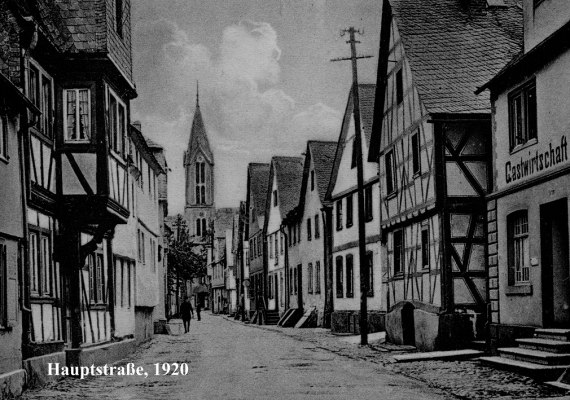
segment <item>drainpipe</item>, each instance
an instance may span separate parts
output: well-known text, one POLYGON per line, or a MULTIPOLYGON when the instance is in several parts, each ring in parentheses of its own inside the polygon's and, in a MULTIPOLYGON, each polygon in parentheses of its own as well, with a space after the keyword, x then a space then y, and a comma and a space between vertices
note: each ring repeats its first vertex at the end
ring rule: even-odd
POLYGON ((323 328, 331 328, 331 319, 334 308, 333 283, 332 252, 332 207, 328 206, 323 206, 321 209, 321 214, 323 222, 324 237, 323 241, 324 265, 323 264, 325 281, 325 301, 323 321, 323 328))

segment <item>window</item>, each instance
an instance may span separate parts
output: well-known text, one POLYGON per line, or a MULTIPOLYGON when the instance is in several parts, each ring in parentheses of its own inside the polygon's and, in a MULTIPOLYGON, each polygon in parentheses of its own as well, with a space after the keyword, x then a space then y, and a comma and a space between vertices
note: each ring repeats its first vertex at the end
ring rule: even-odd
POLYGON ((320 294, 321 292, 321 280, 320 275, 321 277, 320 268, 320 261, 317 261, 315 264, 315 282, 314 284, 315 288, 315 292, 316 294, 320 294))
POLYGON ((510 150, 514 149, 516 146, 524 144, 529 141, 537 138, 537 114, 536 91, 536 86, 534 80, 509 93, 509 119, 510 141, 510 150))
POLYGON ((276 264, 278 261, 278 254, 279 250, 278 245, 278 237, 276 232, 273 236, 274 236, 274 244, 275 258, 276 264))
POLYGON ((372 221, 373 219, 373 188, 371 185, 364 188, 364 197, 365 202, 364 217, 366 222, 372 221))
POLYGON ((150 249, 150 253, 151 261, 150 259, 151 267, 153 272, 156 272, 156 244, 154 240, 153 239, 149 239, 150 249))
POLYGON ((290 295, 292 295, 294 294, 293 279, 293 269, 292 267, 289 271, 289 289, 290 295))
POLYGON ((310 241, 312 240, 312 234, 311 230, 312 230, 311 218, 308 218, 307 221, 307 240, 310 241))
POLYGON ((314 170, 311 170, 310 174, 311 186, 311 191, 314 191, 315 181, 315 177, 314 170))
POLYGON ((104 294, 104 270, 103 255, 98 253, 94 254, 90 254, 87 259, 88 263, 89 275, 89 285, 90 299, 92 303, 105 303, 104 294))
POLYGON ((421 234, 421 256, 422 268, 429 269, 430 265, 429 232, 429 228, 427 225, 422 227, 421 234))
POLYGON ((336 297, 338 298, 342 298, 344 294, 343 289, 344 291, 343 284, 344 286, 343 277, 343 257, 341 256, 337 256, 336 259, 336 297))
POLYGON ((403 273, 403 252, 404 252, 403 230, 396 230, 393 234, 393 266, 394 274, 398 274, 403 273))
POLYGON ((2 115, 0 115, 0 158, 6 159, 7 161, 8 157, 8 124, 6 116, 2 115))
MULTIPOLYGON (((125 154, 126 146, 126 107, 111 90, 109 90, 108 109, 109 133, 109 147, 118 154, 123 155, 125 154)), ((140 171, 142 175, 142 166, 141 164, 140 171)))
POLYGON ((509 273, 508 281, 510 285, 514 285, 529 282, 530 277, 529 258, 529 244, 528 221, 528 215, 526 210, 514 213, 509 216, 507 221, 508 225, 509 247, 508 245, 509 273))
POLYGON ((347 254, 346 257, 346 298, 350 298, 354 297, 354 285, 353 262, 353 255, 351 254, 347 254))
POLYGON ((269 257, 272 258, 274 257, 273 248, 273 242, 272 235, 269 235, 269 257))
POLYGON ((291 247, 293 243, 292 238, 292 226, 290 225, 288 225, 288 239, 289 237, 288 243, 288 247, 291 247))
POLYGON ((122 38, 123 36, 123 25, 124 21, 123 20, 124 16, 123 7, 123 0, 115 0, 115 11, 116 27, 116 31, 118 35, 122 38))
POLYGON ((273 294, 273 281, 274 277, 275 276, 271 275, 268 280, 268 295, 269 299, 273 299, 274 295, 273 294))
POLYGON ((206 219, 204 218, 199 218, 197 219, 196 220, 196 236, 201 237, 205 236, 207 234, 206 223, 206 219))
POLYGON ((31 271, 31 292, 37 295, 48 296, 52 295, 52 267, 51 242, 49 234, 34 230, 29 232, 29 251, 31 271))
POLYGON ((206 183, 205 174, 205 162, 195 162, 195 180, 196 184, 195 189, 195 198, 196 204, 206 204, 205 183, 206 183))
POLYGON ((314 218, 315 223, 314 224, 314 235, 315 239, 321 238, 320 237, 320 227, 319 220, 319 216, 317 213, 314 218))
POLYGON ((357 161, 358 156, 357 152, 358 148, 356 145, 356 135, 352 141, 352 145, 351 164, 351 169, 354 169, 357 165, 357 161))
POLYGON ((53 82, 50 76, 38 66, 30 61, 28 89, 28 95, 30 99, 37 107, 41 111, 41 115, 37 122, 35 127, 44 135, 51 139, 53 136, 53 91, 53 82))
POLYGON ((342 230, 342 200, 338 200, 336 203, 336 227, 337 231, 342 230))
POLYGON ((298 292, 298 287, 297 272, 298 272, 297 268, 294 268, 293 271, 294 272, 293 279, 294 279, 293 284, 294 290, 294 294, 297 294, 298 292))
POLYGON ((366 264, 368 268, 369 278, 368 285, 368 289, 367 296, 369 297, 373 297, 374 295, 374 278, 373 257, 373 253, 372 251, 368 251, 367 253, 366 251, 366 264))
POLYGON ((90 101, 90 89, 67 89, 63 91, 64 97, 64 124, 65 140, 69 142, 76 142, 89 141, 91 136, 91 124, 90 101))
POLYGON ((396 73, 396 101, 397 105, 401 104, 403 100, 404 93, 403 92, 403 70, 400 68, 396 73))
POLYGON ((277 190, 274 190, 273 193, 273 205, 274 207, 277 206, 278 202, 277 195, 277 190))
POLYGON ((394 168, 395 170, 393 152, 392 150, 387 152, 385 158, 386 181, 386 186, 387 194, 392 194, 395 190, 395 182, 394 177, 395 179, 394 168))
POLYGON ((299 222, 297 226, 298 230, 297 234, 298 242, 299 244, 301 241, 301 222, 299 222))
POLYGON ((421 170, 420 165, 420 147, 419 134, 419 130, 415 130, 417 131, 412 134, 411 140, 412 150, 412 164, 413 174, 419 174, 421 170))
POLYGON ((313 267, 312 263, 308 263, 308 267, 307 271, 308 275, 308 293, 311 294, 313 293, 313 267))
POLYGON ((346 227, 349 228, 353 225, 353 195, 351 192, 346 198, 346 227))
POLYGON ((7 319, 7 303, 8 299, 7 294, 7 247, 4 241, 0 239, 0 327, 6 327, 8 322, 7 319))
POLYGON ((284 251, 284 234, 282 233, 280 233, 280 254, 283 255, 284 251))

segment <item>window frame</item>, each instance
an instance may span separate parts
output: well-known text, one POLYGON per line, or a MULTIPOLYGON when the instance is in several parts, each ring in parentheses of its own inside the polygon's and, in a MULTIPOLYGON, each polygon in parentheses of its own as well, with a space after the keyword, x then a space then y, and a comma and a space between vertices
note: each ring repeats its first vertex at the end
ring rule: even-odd
POLYGON ((346 290, 345 294, 346 298, 354 298, 354 256, 350 253, 345 255, 345 270, 346 268, 345 276, 346 290))
POLYGON ((374 297, 374 255, 373 251, 369 250, 367 251, 366 252, 366 263, 369 270, 369 281, 368 285, 367 297, 374 297))
POLYGON ((425 270, 430 268, 431 263, 430 240, 430 234, 429 225, 425 224, 421 226, 421 248, 420 252, 421 256, 421 268, 425 270))
POLYGON ((532 78, 508 93, 508 110, 509 132, 509 149, 511 153, 516 151, 521 148, 538 141, 537 107, 536 86, 536 79, 532 78), (516 100, 520 100, 520 110, 516 110, 516 100), (534 104, 531 102, 529 106, 529 99, 534 99, 534 104), (534 115, 530 114, 531 110, 534 115))
POLYGON ((343 229, 343 223, 342 218, 343 214, 342 203, 342 199, 340 199, 336 201, 336 230, 339 231, 343 229))
POLYGON ((314 292, 316 294, 320 294, 321 292, 320 270, 320 261, 316 261, 315 264, 315 278, 314 287, 315 285, 314 292))
MULTIPOLYGON (((111 152, 120 158, 123 158, 126 154, 128 111, 127 106, 112 88, 108 86, 108 91, 106 103, 106 111, 108 116, 109 126, 108 139, 109 141, 108 146, 111 152), (116 105, 116 110, 111 109, 112 101, 114 101, 116 105), (123 111, 123 121, 121 121, 120 114, 121 108, 123 111), (121 141, 119 144, 119 137, 121 141), (115 110, 116 116, 114 113, 115 110)), ((142 176, 142 163, 141 165, 140 171, 142 176)))
POLYGON ((41 112, 35 124, 31 126, 34 130, 50 140, 54 140, 54 130, 55 94, 54 81, 52 76, 33 59, 29 59, 29 63, 28 82, 27 87, 28 93, 28 97, 31 101, 41 112), (44 83, 47 79, 50 85, 48 104, 45 104, 44 94, 44 83), (37 74, 35 82, 36 86, 32 88, 32 71, 37 74))
POLYGON ((412 171, 414 176, 420 175, 421 171, 420 148, 420 141, 419 128, 413 132, 411 136, 412 158, 412 171))
POLYGON ((312 241, 312 220, 311 218, 307 218, 306 222, 307 238, 308 241, 312 241))
POLYGON ((124 5, 123 0, 115 0, 115 28, 116 32, 120 38, 123 38, 124 34, 124 21, 123 19, 125 14, 123 9, 124 5))
POLYGON ((404 262, 405 252, 404 250, 405 246, 404 229, 398 229, 394 230, 393 234, 392 263, 394 275, 402 275, 404 272, 404 262), (397 252, 396 239, 398 237, 400 242, 398 248, 397 252), (396 261, 396 255, 398 255, 398 262, 396 261))
POLYGON ((507 216, 507 243, 508 253, 507 257, 508 261, 508 286, 524 286, 530 284, 530 235, 528 219, 528 210, 524 209, 513 212, 507 216), (518 226, 519 230, 527 229, 523 232, 517 232, 517 225, 520 218, 524 218, 524 222, 518 226))
POLYGON ((74 87, 72 88, 64 88, 62 92, 63 99, 62 103, 63 123, 63 134, 65 143, 90 143, 92 136, 92 114, 91 109, 92 105, 91 92, 91 87, 74 87), (75 92, 75 124, 76 126, 74 130, 78 139, 72 139, 68 137, 68 118, 67 120, 68 112, 68 99, 67 97, 69 92, 75 92), (79 94, 83 91, 87 91, 87 118, 88 122, 86 136, 85 138, 81 138, 81 120, 80 105, 81 103, 79 94))
POLYGON ((388 196, 396 192, 397 188, 396 189, 395 168, 394 151, 392 148, 390 151, 386 152, 385 157, 385 168, 386 188, 386 192, 388 196))
POLYGON ((344 298, 344 259, 341 255, 335 256, 335 266, 336 294, 336 298, 344 298))
POLYGON ((308 288, 308 292, 309 294, 313 294, 313 266, 312 262, 309 262, 308 265, 307 269, 308 279, 308 284, 307 282, 308 288))
POLYGON ((347 195, 346 200, 346 227, 349 228, 353 226, 354 207, 353 194, 351 193, 347 195))
POLYGON ((320 237, 320 230, 319 215, 317 214, 315 214, 314 219, 314 237, 315 239, 319 239, 320 237))
POLYGON ((369 222, 373 220, 374 216, 373 209, 373 185, 369 185, 364 188, 364 214, 365 222, 369 222))
POLYGON ((0 238, 0 329, 5 329, 9 326, 8 315, 8 269, 7 250, 7 246, 6 241, 2 238, 0 238))
POLYGON ((403 69, 401 66, 395 74, 396 97, 396 105, 399 105, 403 103, 404 96, 403 79, 403 69))

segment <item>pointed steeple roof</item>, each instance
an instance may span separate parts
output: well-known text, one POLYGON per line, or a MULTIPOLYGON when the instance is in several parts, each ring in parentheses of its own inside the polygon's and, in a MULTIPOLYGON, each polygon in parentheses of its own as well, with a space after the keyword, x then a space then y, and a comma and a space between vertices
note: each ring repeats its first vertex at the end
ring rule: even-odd
POLYGON ((191 162, 194 155, 201 151, 209 162, 213 164, 214 160, 213 154, 210 148, 200 108, 199 101, 198 82, 197 84, 196 103, 196 107, 194 115, 186 157, 185 164, 191 162))

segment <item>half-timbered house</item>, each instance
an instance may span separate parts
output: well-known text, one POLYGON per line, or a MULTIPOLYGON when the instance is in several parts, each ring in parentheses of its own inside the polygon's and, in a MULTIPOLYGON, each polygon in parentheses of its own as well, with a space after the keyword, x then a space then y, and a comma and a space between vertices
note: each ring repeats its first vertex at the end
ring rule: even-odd
POLYGON ((266 255, 264 228, 266 201, 268 187, 270 164, 250 163, 247 170, 246 204, 247 220, 245 231, 245 236, 248 242, 249 266, 249 280, 248 297, 250 304, 250 309, 255 312, 262 308, 263 300, 266 296, 264 288, 266 276, 264 272, 265 259, 266 255))
POLYGON ((322 327, 326 302, 330 310, 332 306, 332 291, 327 291, 327 270, 330 274, 328 255, 330 251, 327 239, 327 232, 330 236, 330 231, 324 210, 325 199, 337 146, 337 142, 309 141, 306 147, 302 181, 299 199, 299 204, 294 211, 295 215, 289 223, 288 231, 289 255, 290 265, 297 267, 298 281, 297 307, 306 310, 314 309, 315 317, 313 323, 322 327), (298 248, 296 258, 291 250, 298 248), (299 227, 304 226, 304 233, 299 227))
POLYGON ((289 308, 290 293, 295 294, 295 285, 299 291, 297 267, 290 265, 286 256, 287 226, 283 224, 283 220, 291 210, 298 205, 303 168, 303 158, 297 157, 273 156, 271 163, 266 200, 264 231, 268 250, 266 270, 267 276, 267 322, 276 322, 275 317, 284 313, 289 308))
POLYGON ((474 91, 480 82, 500 70, 520 48, 519 43, 521 11, 515 1, 504 1, 500 7, 494 2, 471 0, 418 1, 410 0, 385 0, 383 7, 373 139, 368 159, 377 160, 380 180, 380 216, 385 270, 382 283, 385 299, 387 336, 394 342, 414 345, 423 350, 459 346, 461 342, 483 334, 487 301, 485 228, 486 214, 485 196, 490 192, 492 175, 490 165, 491 133, 490 102, 488 96, 475 96, 474 91))
POLYGON ((479 89, 486 97, 488 88, 491 93, 494 127, 492 150, 494 182, 493 193, 488 196, 488 221, 487 225, 490 316, 490 340, 492 347, 502 356, 485 359, 495 365, 511 366, 513 355, 521 362, 520 371, 533 374, 540 369, 545 372, 542 377, 556 379, 567 367, 568 361, 559 362, 565 366, 539 365, 543 360, 550 365, 554 359, 552 352, 567 353, 554 355, 561 360, 568 360, 567 340, 570 333, 570 256, 568 207, 570 194, 570 161, 568 157, 568 144, 570 129, 569 101, 570 55, 568 40, 570 29, 570 9, 567 2, 559 0, 546 1, 524 0, 524 32, 523 51, 514 58, 510 64, 479 89))
MULTIPOLYGON (((366 260, 360 260, 358 247, 359 243, 358 224, 357 177, 354 112, 354 98, 352 88, 349 94, 341 127, 326 197, 327 201, 333 204, 331 229, 332 234, 333 280, 334 311, 332 315, 331 329, 340 332, 358 332, 359 327, 360 293, 360 266, 365 265, 369 270, 368 294, 369 322, 371 330, 378 330, 382 328, 381 306, 383 301, 381 294, 381 277, 379 245, 379 209, 378 205, 379 193, 377 170, 377 165, 370 161, 363 160, 364 209, 361 213, 365 224, 366 260)), ((375 84, 358 84, 360 104, 361 134, 362 154, 367 154, 371 137, 374 106, 375 84)))

